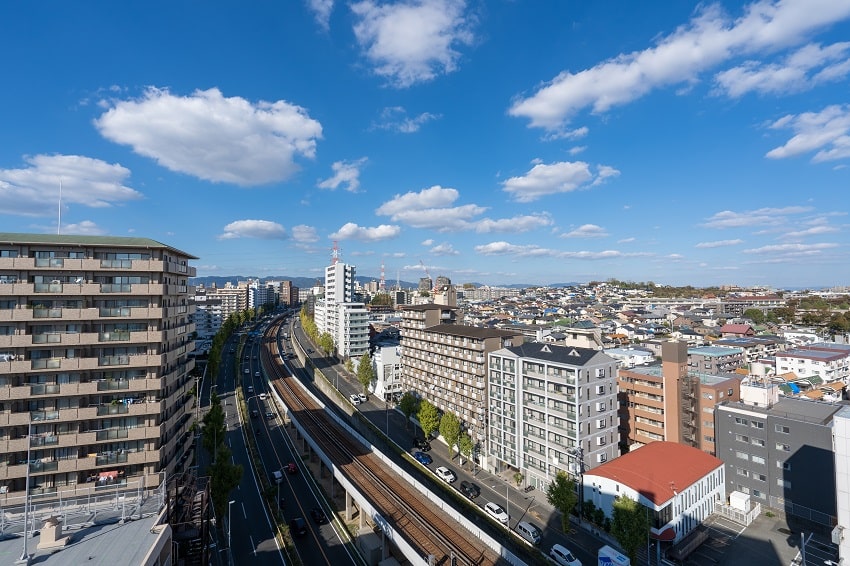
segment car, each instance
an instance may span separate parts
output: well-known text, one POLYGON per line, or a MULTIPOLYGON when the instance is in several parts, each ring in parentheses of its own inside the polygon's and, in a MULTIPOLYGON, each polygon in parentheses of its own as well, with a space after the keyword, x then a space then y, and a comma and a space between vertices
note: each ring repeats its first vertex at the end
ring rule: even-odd
POLYGON ((261 377, 261 375, 259 371, 256 371, 254 375, 256 377, 261 377))
POLYGON ((311 509, 310 513, 315 523, 320 525, 328 523, 328 519, 324 512, 323 512, 321 508, 315 507, 311 509))
POLYGON ((420 451, 416 451, 413 456, 416 460, 421 464, 426 466, 431 464, 433 460, 430 456, 420 451))
POLYGON ((555 562, 561 566, 582 566, 582 563, 573 555, 569 549, 559 544, 554 544, 550 550, 549 555, 555 562))
POLYGON ((247 388, 247 393, 249 394, 253 394, 254 392, 254 387, 250 385, 247 388))
POLYGON ((265 400, 267 398, 267 394, 265 393, 260 393, 259 395, 259 399, 261 400, 265 400))
POLYGON ((414 440, 414 448, 418 448, 420 450, 424 452, 431 451, 431 445, 427 440, 418 438, 414 440))
POLYGON ((259 411, 255 409, 251 411, 251 417, 254 418, 258 418, 259 414, 259 411))
POLYGON ((358 393, 357 396, 359 398, 360 402, 365 403, 368 399, 367 395, 363 393, 358 393))
POLYGON ((351 403, 355 405, 358 405, 362 402, 357 394, 351 394, 349 398, 351 403))
POLYGON ((275 417, 274 413, 271 411, 267 411, 265 414, 266 419, 271 420, 273 420, 275 417))
POLYGON ((244 369, 244 374, 248 375, 250 374, 250 370, 247 368, 244 369))
POLYGON ((440 466, 435 469, 435 473, 439 478, 448 483, 451 483, 457 480, 457 475, 450 469, 444 466, 440 466))
POLYGON ((307 534, 307 524, 305 520, 301 517, 295 517, 290 522, 290 532, 294 535, 299 536, 303 536, 307 534))
POLYGON ((474 499, 480 495, 480 488, 476 484, 463 480, 460 485, 460 490, 464 495, 470 499, 474 499))
POLYGON ((293 462, 289 462, 283 469, 289 474, 293 474, 297 473, 298 469, 295 463, 293 462))
POLYGON ((484 507, 486 513, 499 522, 507 526, 509 522, 509 517, 507 511, 499 505, 493 502, 487 502, 484 507))

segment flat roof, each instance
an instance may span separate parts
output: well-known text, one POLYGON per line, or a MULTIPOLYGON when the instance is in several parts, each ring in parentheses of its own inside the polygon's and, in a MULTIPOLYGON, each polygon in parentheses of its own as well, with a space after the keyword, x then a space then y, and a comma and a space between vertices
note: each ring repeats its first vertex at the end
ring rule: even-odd
POLYGON ((424 329, 424 331, 429 332, 454 336, 476 338, 484 339, 484 338, 507 337, 522 336, 521 333, 505 331, 500 329, 451 324, 438 324, 424 329))
POLYGON ((0 243, 6 243, 18 245, 27 244, 46 244, 100 247, 114 247, 121 246, 126 247, 147 248, 166 249, 180 255, 185 256, 189 259, 200 259, 190 254, 152 239, 136 237, 96 236, 83 235, 8 233, 0 233, 0 243))
POLYGON ((718 357, 739 354, 743 354, 744 350, 742 348, 717 346, 706 346, 702 347, 687 348, 688 354, 696 354, 711 357, 718 357))
POLYGON ((772 407, 756 406, 740 402, 729 402, 718 405, 718 409, 740 410, 768 415, 772 415, 799 421, 826 425, 831 421, 835 413, 848 404, 846 402, 840 403, 825 402, 804 398, 783 396, 772 407))
POLYGON ((671 500, 677 493, 686 489, 713 471, 725 465, 720 459, 696 448, 674 442, 655 441, 594 468, 585 474, 585 485, 589 476, 596 476, 610 479, 633 489, 658 507, 671 500))

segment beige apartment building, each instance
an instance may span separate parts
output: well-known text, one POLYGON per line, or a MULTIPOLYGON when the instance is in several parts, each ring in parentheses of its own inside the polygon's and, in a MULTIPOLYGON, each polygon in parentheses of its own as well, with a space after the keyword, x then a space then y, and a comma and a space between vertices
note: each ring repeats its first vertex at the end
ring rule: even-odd
POLYGON ((0 233, 0 505, 22 500, 28 475, 30 494, 48 498, 60 491, 63 498, 117 485, 157 486, 163 478, 183 468, 192 448, 193 360, 189 355, 194 349, 192 311, 187 280, 196 274, 188 262, 198 258, 154 240, 138 238, 0 233))
POLYGON ((404 306, 401 312, 402 380, 403 390, 414 392, 433 403, 438 409, 455 414, 475 442, 479 444, 483 458, 486 436, 488 354, 499 349, 524 343, 522 334, 495 329, 460 325, 462 318, 455 307, 436 304, 404 306))

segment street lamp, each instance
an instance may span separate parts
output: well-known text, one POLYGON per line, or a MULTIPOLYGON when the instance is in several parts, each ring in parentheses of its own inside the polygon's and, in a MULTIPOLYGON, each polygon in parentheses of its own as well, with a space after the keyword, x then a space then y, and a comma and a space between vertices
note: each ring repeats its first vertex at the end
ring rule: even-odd
POLYGON ((231 532, 232 528, 231 521, 231 507, 235 500, 230 500, 228 504, 228 538, 227 540, 228 542, 227 546, 229 550, 231 547, 231 532))
POLYGON ((30 556, 28 553, 28 539, 29 499, 30 469, 31 447, 32 423, 31 420, 28 424, 27 443, 27 463, 25 485, 25 501, 24 524, 24 541, 23 548, 19 563, 29 565, 30 561, 30 556))

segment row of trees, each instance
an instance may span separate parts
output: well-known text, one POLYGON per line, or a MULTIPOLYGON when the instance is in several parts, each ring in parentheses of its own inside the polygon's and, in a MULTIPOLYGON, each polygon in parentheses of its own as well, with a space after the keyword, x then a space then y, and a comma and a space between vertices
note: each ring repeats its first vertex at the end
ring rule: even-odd
POLYGON ((400 400, 398 407, 407 419, 405 426, 409 426, 411 416, 415 415, 426 440, 437 430, 449 447, 451 459, 454 457, 453 452, 456 447, 459 455, 464 457, 467 461, 471 461, 475 445, 470 435, 465 432, 457 416, 452 413, 442 413, 431 403, 427 400, 418 398, 411 392, 405 392, 400 400))
POLYGON ((202 445, 212 459, 212 463, 207 467, 206 471, 210 478, 210 490, 216 517, 220 519, 224 516, 230 492, 240 483, 243 473, 243 466, 233 464, 231 458, 231 452, 226 442, 226 428, 224 412, 217 394, 213 391, 210 401, 210 408, 202 420, 202 445))
POLYGON ((299 315, 302 329, 308 337, 310 341, 316 345, 326 356, 329 355, 335 351, 335 345, 333 337, 330 333, 325 332, 320 335, 316 324, 314 320, 309 314, 305 304, 302 308, 299 315))

